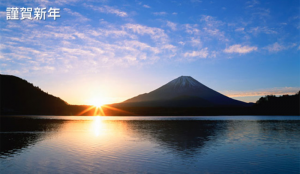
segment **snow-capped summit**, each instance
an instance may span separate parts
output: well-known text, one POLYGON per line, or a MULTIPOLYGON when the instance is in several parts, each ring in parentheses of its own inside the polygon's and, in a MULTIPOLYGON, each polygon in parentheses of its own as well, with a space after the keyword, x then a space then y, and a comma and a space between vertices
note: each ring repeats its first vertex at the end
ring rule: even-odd
POLYGON ((189 76, 180 76, 157 89, 148 93, 142 94, 127 100, 119 104, 130 106, 174 106, 179 107, 183 105, 189 105, 187 106, 193 105, 201 107, 214 106, 223 106, 227 105, 234 106, 240 106, 247 105, 247 103, 232 99, 211 89, 189 76))
POLYGON ((173 88, 188 87, 192 87, 201 86, 202 84, 197 81, 193 78, 189 76, 181 76, 177 78, 168 83, 167 85, 170 84, 168 85, 172 85, 175 87, 173 88))

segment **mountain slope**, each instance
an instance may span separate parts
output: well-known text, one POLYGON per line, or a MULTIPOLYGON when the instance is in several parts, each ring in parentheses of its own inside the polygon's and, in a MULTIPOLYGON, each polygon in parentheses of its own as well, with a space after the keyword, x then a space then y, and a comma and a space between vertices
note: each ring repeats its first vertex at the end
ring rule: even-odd
POLYGON ((193 106, 205 107, 208 106, 248 106, 249 104, 236 100, 232 99, 209 88, 199 82, 193 78, 189 76, 182 76, 173 80, 159 88, 149 93, 144 94, 134 97, 123 102, 118 105, 125 106, 167 106, 171 105, 172 106, 179 106, 177 107, 185 106, 187 103, 193 106), (198 101, 198 105, 197 102, 193 101, 196 97, 198 101), (180 97, 183 98, 180 103, 180 97))
POLYGON ((0 75, 0 98, 1 114, 54 114, 61 110, 61 109, 67 105, 67 103, 59 98, 44 92, 39 88, 34 86, 21 78, 9 75, 0 75))

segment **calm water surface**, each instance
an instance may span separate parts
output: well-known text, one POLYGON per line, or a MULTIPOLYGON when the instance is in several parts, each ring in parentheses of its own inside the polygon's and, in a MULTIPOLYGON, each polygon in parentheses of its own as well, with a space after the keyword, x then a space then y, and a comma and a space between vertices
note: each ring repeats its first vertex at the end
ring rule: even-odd
POLYGON ((300 174, 300 117, 294 116, 283 117, 245 116, 195 117, 77 117, 51 116, 33 116, 19 117, 1 117, 1 133, 0 168, 2 173, 138 173, 256 173, 295 173, 300 174))

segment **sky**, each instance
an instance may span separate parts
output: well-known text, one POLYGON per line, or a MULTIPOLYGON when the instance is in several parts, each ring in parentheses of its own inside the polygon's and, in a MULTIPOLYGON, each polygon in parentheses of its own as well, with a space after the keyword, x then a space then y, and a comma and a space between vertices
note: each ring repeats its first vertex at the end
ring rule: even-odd
MULTIPOLYGON (((5 0, 0 2, 0 73, 18 76, 39 87, 46 92, 59 97, 70 104, 90 104, 95 101, 101 102, 106 104, 110 103, 121 102, 137 95, 149 92, 182 75, 191 76, 203 84, 227 96, 246 102, 255 102, 262 96, 271 95, 293 94, 300 90, 300 0, 266 0, 262 1, 254 0, 249 1, 217 0, 206 1, 202 0, 179 1, 155 0, 151 1, 127 0, 80 1, 76 0, 36 1, 5 0), (45 19, 25 19, 21 20, 22 14, 20 8, 17 20, 7 20, 6 10, 11 7, 26 8, 32 8, 31 17, 35 16, 35 8, 46 8, 45 19), (54 18, 52 13, 54 8, 59 8, 60 17, 54 18)), ((28 15, 25 8, 24 16, 28 15)))

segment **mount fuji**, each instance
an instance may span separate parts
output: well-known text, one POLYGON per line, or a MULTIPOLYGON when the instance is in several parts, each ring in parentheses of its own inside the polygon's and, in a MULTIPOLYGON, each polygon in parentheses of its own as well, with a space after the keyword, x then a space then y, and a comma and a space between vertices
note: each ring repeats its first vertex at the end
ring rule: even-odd
POLYGON ((181 76, 155 90, 148 93, 142 94, 135 97, 129 99, 121 103, 112 104, 116 106, 141 107, 211 107, 222 106, 220 107, 227 106, 247 106, 251 105, 251 104, 236 100, 228 97, 211 89, 189 76, 181 76))

